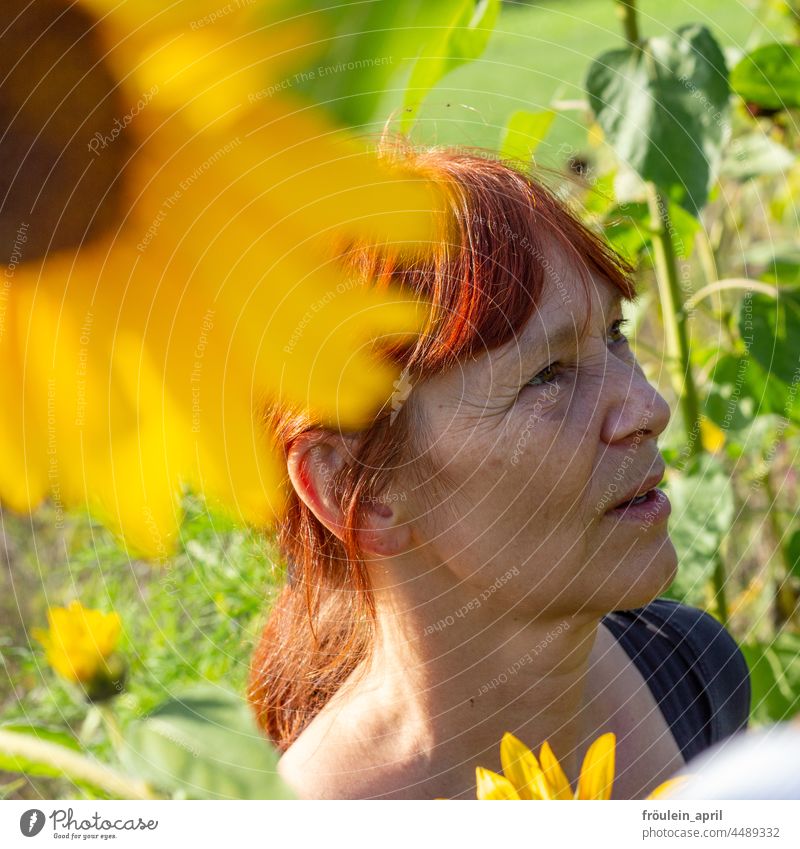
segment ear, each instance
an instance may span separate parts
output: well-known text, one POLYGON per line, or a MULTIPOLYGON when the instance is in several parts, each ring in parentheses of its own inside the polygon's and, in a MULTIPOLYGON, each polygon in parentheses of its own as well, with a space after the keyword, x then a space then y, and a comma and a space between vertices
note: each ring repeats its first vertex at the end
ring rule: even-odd
MULTIPOLYGON (((336 487, 336 475, 346 465, 352 463, 356 437, 316 429, 303 433, 292 442, 287 455, 288 472, 292 485, 300 498, 324 526, 342 540, 345 533, 345 505, 342 500, 344 494, 336 487)), ((384 494, 368 503, 363 511, 362 527, 357 532, 358 545, 362 552, 380 557, 396 555, 407 549, 410 543, 410 528, 400 507, 401 499, 384 494)))

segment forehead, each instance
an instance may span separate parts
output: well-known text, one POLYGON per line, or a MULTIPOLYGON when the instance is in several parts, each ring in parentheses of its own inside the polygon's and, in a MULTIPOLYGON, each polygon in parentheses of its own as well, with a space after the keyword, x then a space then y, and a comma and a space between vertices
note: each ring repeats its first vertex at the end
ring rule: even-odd
POLYGON ((576 260, 566 257, 563 251, 554 251, 551 260, 545 264, 545 288, 536 309, 517 337, 499 350, 510 353, 525 352, 534 354, 565 341, 575 342, 605 326, 610 316, 618 311, 620 303, 625 299, 623 292, 611 282, 586 268, 580 269, 576 260))

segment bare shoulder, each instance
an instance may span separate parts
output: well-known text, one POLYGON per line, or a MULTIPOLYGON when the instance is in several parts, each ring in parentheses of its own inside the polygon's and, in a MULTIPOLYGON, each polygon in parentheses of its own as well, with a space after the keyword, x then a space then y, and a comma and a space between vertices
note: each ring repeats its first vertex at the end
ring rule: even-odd
POLYGON ((390 735, 377 735, 368 730, 366 722, 354 723, 352 715, 326 713, 323 709, 283 754, 277 765, 278 772, 301 799, 416 799, 429 797, 424 785, 429 777, 427 768, 417 758, 398 757, 392 746, 387 746, 390 735))

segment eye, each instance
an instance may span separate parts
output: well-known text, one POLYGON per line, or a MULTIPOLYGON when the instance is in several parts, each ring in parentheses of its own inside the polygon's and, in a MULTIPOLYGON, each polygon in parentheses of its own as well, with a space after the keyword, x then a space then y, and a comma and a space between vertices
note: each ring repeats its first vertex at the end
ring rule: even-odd
POLYGON ((611 340, 614 342, 621 342, 627 340, 627 336, 623 333, 622 328, 630 323, 628 319, 617 319, 612 323, 610 332, 611 334, 611 340))
POLYGON ((534 386, 548 384, 554 384, 557 382, 558 370, 560 363, 556 361, 547 366, 536 375, 528 381, 528 385, 534 386))
MULTIPOLYGON (((558 381, 557 379, 563 368, 561 361, 554 361, 529 380, 526 385, 531 386, 536 386, 548 384, 556 385, 558 381)), ((610 338, 613 343, 619 343, 627 341, 627 336, 623 333, 623 328, 630 323, 629 319, 622 318, 614 321, 610 327, 610 338)))

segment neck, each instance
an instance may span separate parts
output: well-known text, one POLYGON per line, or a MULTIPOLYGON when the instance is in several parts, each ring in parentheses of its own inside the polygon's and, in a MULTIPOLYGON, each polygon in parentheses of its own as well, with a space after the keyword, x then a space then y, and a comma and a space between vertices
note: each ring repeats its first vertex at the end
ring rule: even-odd
MULTIPOLYGON (((580 755, 586 748, 581 715, 591 654, 597 635, 599 619, 589 613, 566 617, 555 614, 534 616, 482 597, 460 584, 438 593, 423 581, 407 581, 391 586, 376 586, 377 636, 371 658, 354 682, 352 692, 375 708, 393 759, 412 758, 430 779, 431 789, 438 796, 474 798, 476 764, 500 772, 499 743, 505 731, 510 731, 536 753, 547 740, 574 786, 577 780, 580 755)), ((370 748, 382 736, 380 728, 368 731, 370 748)), ((423 792, 417 783, 415 793, 423 792)))

